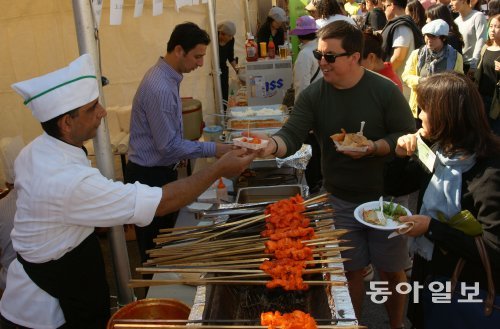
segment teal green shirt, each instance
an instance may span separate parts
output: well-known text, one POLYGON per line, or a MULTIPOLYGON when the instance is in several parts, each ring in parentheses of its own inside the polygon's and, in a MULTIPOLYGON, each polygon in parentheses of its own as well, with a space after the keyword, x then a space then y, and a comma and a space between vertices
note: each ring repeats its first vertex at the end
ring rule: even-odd
POLYGON ((366 122, 363 132, 368 139, 375 141, 384 138, 390 146, 391 150, 395 149, 397 138, 404 134, 416 131, 415 122, 408 104, 403 95, 392 81, 372 71, 366 70, 363 77, 354 87, 347 89, 337 89, 322 79, 312 84, 300 93, 289 119, 280 131, 275 134, 283 139, 287 147, 287 156, 293 154, 300 148, 308 133, 312 128, 321 147, 322 171, 326 190, 335 196, 353 203, 377 200, 383 193, 383 173, 384 163, 389 159, 390 155, 383 157, 367 157, 355 160, 336 151, 335 146, 330 136, 336 133, 340 133, 342 128, 351 133, 359 131, 361 120, 366 122))

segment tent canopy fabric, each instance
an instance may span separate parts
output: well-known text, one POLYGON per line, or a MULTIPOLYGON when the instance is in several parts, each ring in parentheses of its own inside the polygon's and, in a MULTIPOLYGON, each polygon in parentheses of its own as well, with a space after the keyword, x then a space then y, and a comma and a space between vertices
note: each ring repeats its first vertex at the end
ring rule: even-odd
MULTIPOLYGON (((63 0, 0 0, 0 43, 2 47, 0 54, 0 119, 1 124, 0 137, 21 136, 27 144, 42 132, 41 127, 21 99, 10 87, 12 83, 24 80, 50 72, 65 66, 79 55, 73 12, 71 1, 63 0)), ((109 25, 109 0, 104 0, 99 31, 102 74, 110 80, 110 84, 103 88, 106 106, 123 106, 131 104, 136 90, 144 74, 166 50, 166 43, 175 25, 189 20, 209 31, 209 20, 208 5, 204 4, 181 7, 177 13, 174 0, 164 0, 163 15, 152 16, 152 2, 145 0, 143 15, 137 18, 133 17, 135 0, 124 0, 122 25, 109 25)), ((216 112, 214 97, 212 59, 212 55, 209 49, 204 60, 204 66, 184 76, 180 92, 182 97, 191 97, 202 101, 204 120, 209 124, 214 123, 216 117, 209 115, 216 112)), ((215 23, 229 19, 236 23, 235 54, 244 61, 244 47, 246 31, 246 15, 245 0, 216 0, 215 23)), ((255 26, 256 16, 257 0, 250 0, 250 26, 255 26)), ((2 171, 0 169, 0 181, 3 181, 2 171)))

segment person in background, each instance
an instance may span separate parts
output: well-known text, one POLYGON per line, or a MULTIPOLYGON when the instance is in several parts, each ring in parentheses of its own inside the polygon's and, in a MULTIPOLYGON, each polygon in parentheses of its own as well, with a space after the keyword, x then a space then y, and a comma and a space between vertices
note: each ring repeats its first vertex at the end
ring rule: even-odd
POLYGON ((482 11, 481 5, 482 1, 478 0, 471 0, 469 6, 470 4, 471 9, 478 11, 482 11))
POLYGON ((403 326, 403 317, 405 296, 396 292, 394 288, 399 283, 407 281, 403 270, 409 263, 406 241, 399 237, 387 239, 389 232, 373 229, 359 223, 353 217, 354 208, 365 202, 376 200, 383 194, 384 184, 383 169, 388 156, 395 147, 396 140, 400 135, 415 131, 415 125, 408 104, 401 93, 392 81, 363 68, 360 64, 361 54, 363 46, 363 34, 358 28, 344 21, 335 21, 318 30, 318 48, 314 53, 324 77, 301 92, 287 121, 279 131, 269 139, 267 147, 261 151, 260 156, 273 154, 279 157, 284 157, 294 153, 299 149, 312 128, 322 150, 322 168, 324 188, 331 194, 330 201, 335 211, 335 228, 350 230, 342 239, 350 241, 347 245, 357 246, 342 253, 342 257, 351 259, 345 265, 351 298, 358 318, 360 317, 364 294, 363 270, 371 262, 378 269, 381 279, 389 282, 390 293, 386 306, 390 321, 391 328, 399 328, 403 326), (362 134, 368 139, 366 152, 338 151, 329 136, 340 132, 343 127, 348 132, 359 132, 361 120, 367 122, 362 134))
POLYGON ((414 50, 411 54, 406 64, 402 77, 404 83, 411 88, 411 93, 409 103, 413 114, 417 122, 417 127, 420 127, 420 123, 418 110, 416 89, 421 80, 438 72, 453 71, 463 73, 463 62, 462 55, 447 43, 447 37, 449 33, 449 26, 444 20, 436 19, 426 24, 422 30, 426 44, 419 49, 414 50))
POLYGON ((417 88, 417 100, 423 127, 416 133, 403 136, 398 139, 395 151, 401 162, 399 172, 393 171, 394 189, 401 188, 400 193, 407 193, 420 188, 418 215, 399 217, 402 222, 413 222, 414 226, 405 234, 412 237, 410 248, 415 255, 411 280, 424 288, 411 292, 419 295, 409 298, 408 316, 415 328, 497 328, 500 321, 500 296, 498 288, 500 284, 500 140, 489 129, 480 96, 472 81, 463 75, 455 72, 437 73, 422 81, 417 88), (426 171, 418 162, 409 160, 416 150, 418 137, 428 144, 437 156, 433 172, 426 171), (496 297, 492 295, 493 312, 489 315, 485 315, 486 298, 488 287, 493 288, 487 281, 485 269, 478 251, 476 239, 481 239, 486 248, 486 256, 491 264, 492 280, 496 289, 496 297), (445 288, 450 297, 438 300, 451 302, 437 303, 433 300, 436 295, 428 289, 431 282, 434 288, 439 283, 448 285, 460 259, 465 260, 456 287, 445 288), (472 298, 480 302, 463 302, 472 298))
POLYGON ((316 20, 317 27, 320 28, 332 22, 340 20, 346 21, 352 25, 356 25, 355 21, 350 17, 344 15, 343 11, 339 5, 336 0, 320 0, 316 5, 317 10, 320 18, 316 20))
POLYGON ((462 49, 464 44, 462 36, 456 23, 455 23, 448 6, 439 3, 429 7, 426 12, 427 18, 427 22, 432 21, 438 19, 442 19, 448 24, 449 28, 449 34, 447 38, 448 44, 452 46, 456 50, 460 53, 462 53, 462 49))
POLYGON ((227 104, 229 92, 229 69, 227 65, 228 61, 232 67, 238 75, 237 61, 234 55, 234 45, 235 43, 234 36, 236 33, 236 26, 232 21, 226 20, 227 21, 220 22, 217 26, 218 33, 219 55, 219 65, 221 70, 221 74, 220 79, 221 83, 222 95, 223 99, 227 104))
POLYGON ((19 326, 34 328, 86 328, 105 329, 110 316, 110 297, 100 245, 94 227, 108 227, 128 224, 147 225, 156 217, 162 217, 190 203, 220 177, 239 175, 251 162, 256 155, 241 149, 228 152, 213 165, 184 179, 157 187, 150 187, 141 183, 127 184, 113 181, 103 176, 97 168, 92 168, 83 147, 84 142, 96 136, 97 130, 107 112, 98 102, 99 90, 95 67, 90 55, 84 54, 64 68, 39 77, 13 84, 12 88, 21 95, 37 120, 41 123, 44 133, 36 138, 21 151, 15 162, 15 186, 18 196, 14 227, 11 234, 12 244, 17 255, 8 268, 7 285, 0 302, 1 322, 2 329, 15 328, 19 326))
POLYGON ((316 6, 317 0, 311 0, 305 7, 305 9, 311 17, 313 17, 315 20, 319 18, 319 17, 316 6))
MULTIPOLYGON (((302 91, 311 84, 321 79, 324 76, 320 69, 319 64, 312 52, 317 49, 318 41, 316 35, 317 28, 315 20, 309 16, 300 16, 296 22, 296 28, 290 31, 290 35, 296 35, 300 41, 299 52, 293 68, 293 85, 295 89, 295 98, 297 99, 302 91)), ((305 172, 305 177, 311 193, 318 193, 322 185, 321 162, 321 150, 312 130, 305 141, 305 143, 311 145, 312 151, 312 156, 307 165, 305 172)))
POLYGON ((471 9, 470 4, 470 0, 451 0, 451 5, 452 11, 459 14, 455 21, 463 38, 464 42, 463 51, 462 51, 464 62, 464 70, 465 74, 472 78, 474 77, 474 71, 476 70, 480 57, 481 50, 486 41, 486 16, 481 12, 471 9))
MULTIPOLYGON (((131 115, 128 159, 125 175, 125 182, 130 183, 138 182, 152 186, 162 186, 177 179, 178 175, 176 168, 182 160, 203 157, 219 157, 231 149, 231 145, 219 143, 191 141, 183 138, 182 103, 179 93, 180 84, 183 78, 183 74, 188 73, 203 65, 203 61, 210 39, 209 35, 195 24, 190 22, 177 25, 174 29, 167 44, 167 50, 164 57, 160 57, 154 65, 147 71, 140 84, 133 100, 131 115)), ((155 247, 153 240, 158 234, 160 229, 174 227, 177 215, 174 211, 161 219, 156 219, 149 224, 135 227, 136 235, 142 262, 147 260, 146 251, 155 247)))
MULTIPOLYGON (((278 49, 278 46, 283 45, 285 41, 285 25, 288 20, 286 13, 282 8, 278 7, 272 7, 269 12, 265 23, 259 28, 257 35, 257 43, 264 42, 268 43, 271 36, 275 45, 276 49, 278 49)), ((258 47, 259 51, 259 56, 261 56, 260 47, 258 47)))
POLYGON ((354 16, 361 15, 360 5, 355 1, 357 0, 346 0, 344 7, 345 13, 346 11, 349 16, 354 16))
POLYGON ((422 5, 425 11, 431 6, 436 4, 437 2, 438 4, 437 0, 423 0, 419 2, 422 4, 422 5))
POLYGON ((5 289, 7 277, 7 271, 10 264, 16 257, 16 253, 13 248, 10 235, 13 228, 13 224, 16 210, 17 192, 14 186, 15 177, 14 168, 14 161, 24 145, 22 138, 18 136, 13 138, 8 137, 0 140, 0 159, 5 177, 5 184, 8 190, 6 195, 0 199, 0 267, 0 297, 5 289))
POLYGON ((488 15, 489 19, 498 14, 500 14, 500 0, 490 0, 488 3, 488 15))
POLYGON ((475 81, 484 103, 484 107, 487 114, 488 120, 491 128, 495 134, 500 135, 500 87, 499 83, 500 71, 500 14, 491 17, 489 27, 489 38, 486 44, 481 51, 481 56, 475 76, 475 81))
POLYGON ((369 28, 375 31, 381 31, 387 23, 387 19, 383 9, 382 8, 382 2, 379 0, 366 0, 366 5, 368 12, 365 20, 365 24, 362 30, 366 30, 369 28))
POLYGON ((389 62, 384 62, 383 60, 384 56, 382 48, 382 38, 380 34, 369 29, 364 31, 364 45, 362 57, 361 61, 361 65, 367 69, 371 70, 380 74, 386 77, 394 82, 401 92, 403 91, 402 81, 400 79, 392 68, 392 64, 389 62))
MULTIPOLYGON (((407 4, 407 0, 385 0, 385 13, 388 21, 382 32, 383 42, 382 48, 386 56, 384 60, 392 63, 393 68, 400 78, 406 62, 410 54, 414 49, 418 49, 424 43, 421 31, 410 16, 406 15, 405 10, 407 4)), ((407 86, 403 85, 403 93, 406 99, 409 99, 410 94, 410 90, 407 86)))
POLYGON ((411 17, 417 26, 421 29, 426 23, 427 16, 426 18, 426 16, 424 7, 422 5, 419 0, 410 0, 407 5, 405 9, 405 13, 411 17))

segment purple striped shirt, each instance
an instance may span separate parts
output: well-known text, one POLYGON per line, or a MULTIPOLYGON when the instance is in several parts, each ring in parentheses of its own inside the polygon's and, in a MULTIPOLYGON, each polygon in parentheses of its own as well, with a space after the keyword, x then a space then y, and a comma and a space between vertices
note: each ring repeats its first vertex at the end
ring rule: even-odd
POLYGON ((168 166, 185 159, 215 156, 216 148, 214 142, 205 142, 191 141, 183 139, 182 104, 179 93, 179 87, 183 77, 160 57, 156 64, 148 70, 140 84, 133 101, 131 116, 129 149, 128 154, 129 160, 139 165, 148 167, 159 166, 168 166))

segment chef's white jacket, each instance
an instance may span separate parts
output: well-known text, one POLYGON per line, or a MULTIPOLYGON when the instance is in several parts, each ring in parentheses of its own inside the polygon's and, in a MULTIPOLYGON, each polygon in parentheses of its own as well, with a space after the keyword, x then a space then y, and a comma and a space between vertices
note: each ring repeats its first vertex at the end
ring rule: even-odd
MULTIPOLYGON (((11 236, 14 249, 26 260, 33 263, 40 263, 58 259, 78 245, 94 231, 94 227, 107 227, 132 223, 143 227, 151 222, 162 195, 161 188, 147 186, 139 183, 127 184, 112 181, 101 175, 99 171, 91 166, 83 150, 54 138, 44 133, 23 149, 15 162, 15 184, 18 194, 17 211, 11 236)), ((34 284, 27 275, 18 261, 14 260, 8 270, 7 286, 0 303, 0 311, 5 318, 20 325, 35 328, 56 328, 64 324, 64 317, 57 301, 34 284)))

